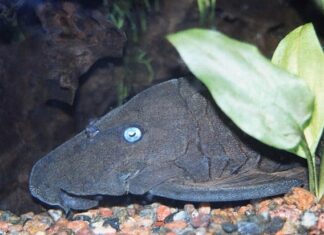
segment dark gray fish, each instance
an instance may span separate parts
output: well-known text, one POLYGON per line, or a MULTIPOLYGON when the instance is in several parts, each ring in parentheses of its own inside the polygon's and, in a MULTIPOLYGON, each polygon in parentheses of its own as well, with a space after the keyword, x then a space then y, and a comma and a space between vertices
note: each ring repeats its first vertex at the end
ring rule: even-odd
POLYGON ((211 102, 202 95, 199 89, 192 85, 185 79, 175 79, 154 86, 137 95, 122 106, 110 112, 97 121, 92 123, 83 131, 42 158, 34 165, 30 177, 30 190, 33 196, 47 204, 60 207, 66 210, 73 209, 86 209, 97 206, 98 200, 86 198, 92 195, 106 195, 117 196, 127 194, 141 195, 147 193, 158 196, 180 200, 193 201, 231 201, 251 199, 281 194, 289 191, 291 187, 300 185, 305 182, 305 168, 295 164, 286 165, 277 160, 281 157, 276 156, 272 159, 261 154, 251 148, 251 138, 239 132, 233 130, 234 126, 225 122, 222 114, 211 102))

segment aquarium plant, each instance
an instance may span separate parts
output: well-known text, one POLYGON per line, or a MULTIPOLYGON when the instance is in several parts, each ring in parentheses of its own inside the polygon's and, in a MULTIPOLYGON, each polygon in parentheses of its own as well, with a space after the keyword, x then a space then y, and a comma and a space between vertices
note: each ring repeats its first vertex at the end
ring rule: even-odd
POLYGON ((272 62, 262 55, 255 46, 232 39, 218 31, 202 29, 191 29, 171 34, 167 38, 176 48, 184 61, 193 74, 206 85, 215 101, 220 108, 238 127, 251 136, 262 142, 275 148, 285 150, 307 160, 310 191, 314 193, 318 199, 322 197, 324 192, 324 160, 321 161, 319 173, 317 169, 315 152, 324 127, 324 55, 312 24, 307 24, 297 28, 286 36, 279 44, 272 58, 272 62))

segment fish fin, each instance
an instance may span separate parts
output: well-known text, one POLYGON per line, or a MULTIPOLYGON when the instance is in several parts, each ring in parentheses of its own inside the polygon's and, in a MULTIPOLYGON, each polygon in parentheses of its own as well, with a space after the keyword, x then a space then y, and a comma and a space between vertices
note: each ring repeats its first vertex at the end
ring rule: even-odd
POLYGON ((91 208, 97 206, 99 202, 96 200, 89 199, 71 195, 66 192, 63 190, 61 190, 60 195, 61 203, 60 207, 64 210, 67 215, 71 209, 78 210, 83 210, 91 208))
POLYGON ((192 181, 189 181, 183 178, 175 178, 162 183, 151 189, 150 193, 156 196, 171 198, 178 200, 191 201, 208 201, 212 202, 231 201, 237 201, 261 198, 271 196, 287 193, 292 187, 304 185, 306 176, 305 169, 301 167, 296 168, 285 171, 273 173, 265 173, 257 170, 239 174, 224 178, 215 179, 213 181, 196 183, 192 181))
POLYGON ((194 182, 205 182, 209 180, 210 180, 210 159, 202 154, 197 148, 197 147, 193 145, 189 145, 188 149, 185 155, 184 155, 180 157, 175 161, 175 165, 182 169, 186 172, 186 175, 190 177, 194 182))

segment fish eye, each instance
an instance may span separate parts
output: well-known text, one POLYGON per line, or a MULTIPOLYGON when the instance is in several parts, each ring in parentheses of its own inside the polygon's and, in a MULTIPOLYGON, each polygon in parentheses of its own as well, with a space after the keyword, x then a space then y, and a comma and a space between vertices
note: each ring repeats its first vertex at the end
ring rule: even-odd
POLYGON ((142 134, 141 130, 137 127, 129 127, 126 129, 125 130, 123 135, 125 140, 130 143, 134 143, 140 140, 142 136, 142 134))

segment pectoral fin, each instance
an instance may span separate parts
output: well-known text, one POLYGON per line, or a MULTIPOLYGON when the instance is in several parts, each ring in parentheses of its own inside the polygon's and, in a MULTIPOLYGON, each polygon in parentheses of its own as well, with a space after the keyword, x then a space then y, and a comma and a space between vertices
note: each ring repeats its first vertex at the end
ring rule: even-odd
POLYGON ((69 195, 68 193, 64 192, 64 190, 61 190, 60 194, 61 204, 66 214, 69 212, 72 207, 75 210, 83 210, 94 207, 98 205, 98 201, 96 200, 84 198, 76 196, 69 195))
POLYGON ((129 179, 127 183, 128 187, 128 191, 133 194, 141 195, 147 192, 152 188, 172 178, 177 178, 184 174, 183 173, 182 169, 179 168, 171 163, 167 162, 159 164, 153 165, 152 165, 143 169, 134 176, 129 179))
POLYGON ((295 168, 291 170, 274 173, 264 173, 256 170, 225 178, 207 182, 197 183, 183 179, 171 179, 153 188, 150 192, 152 195, 171 198, 179 200, 194 201, 212 201, 216 202, 225 201, 237 201, 260 198, 282 194, 288 192, 292 187, 301 186, 305 180, 303 180, 306 176, 304 168, 295 168))

